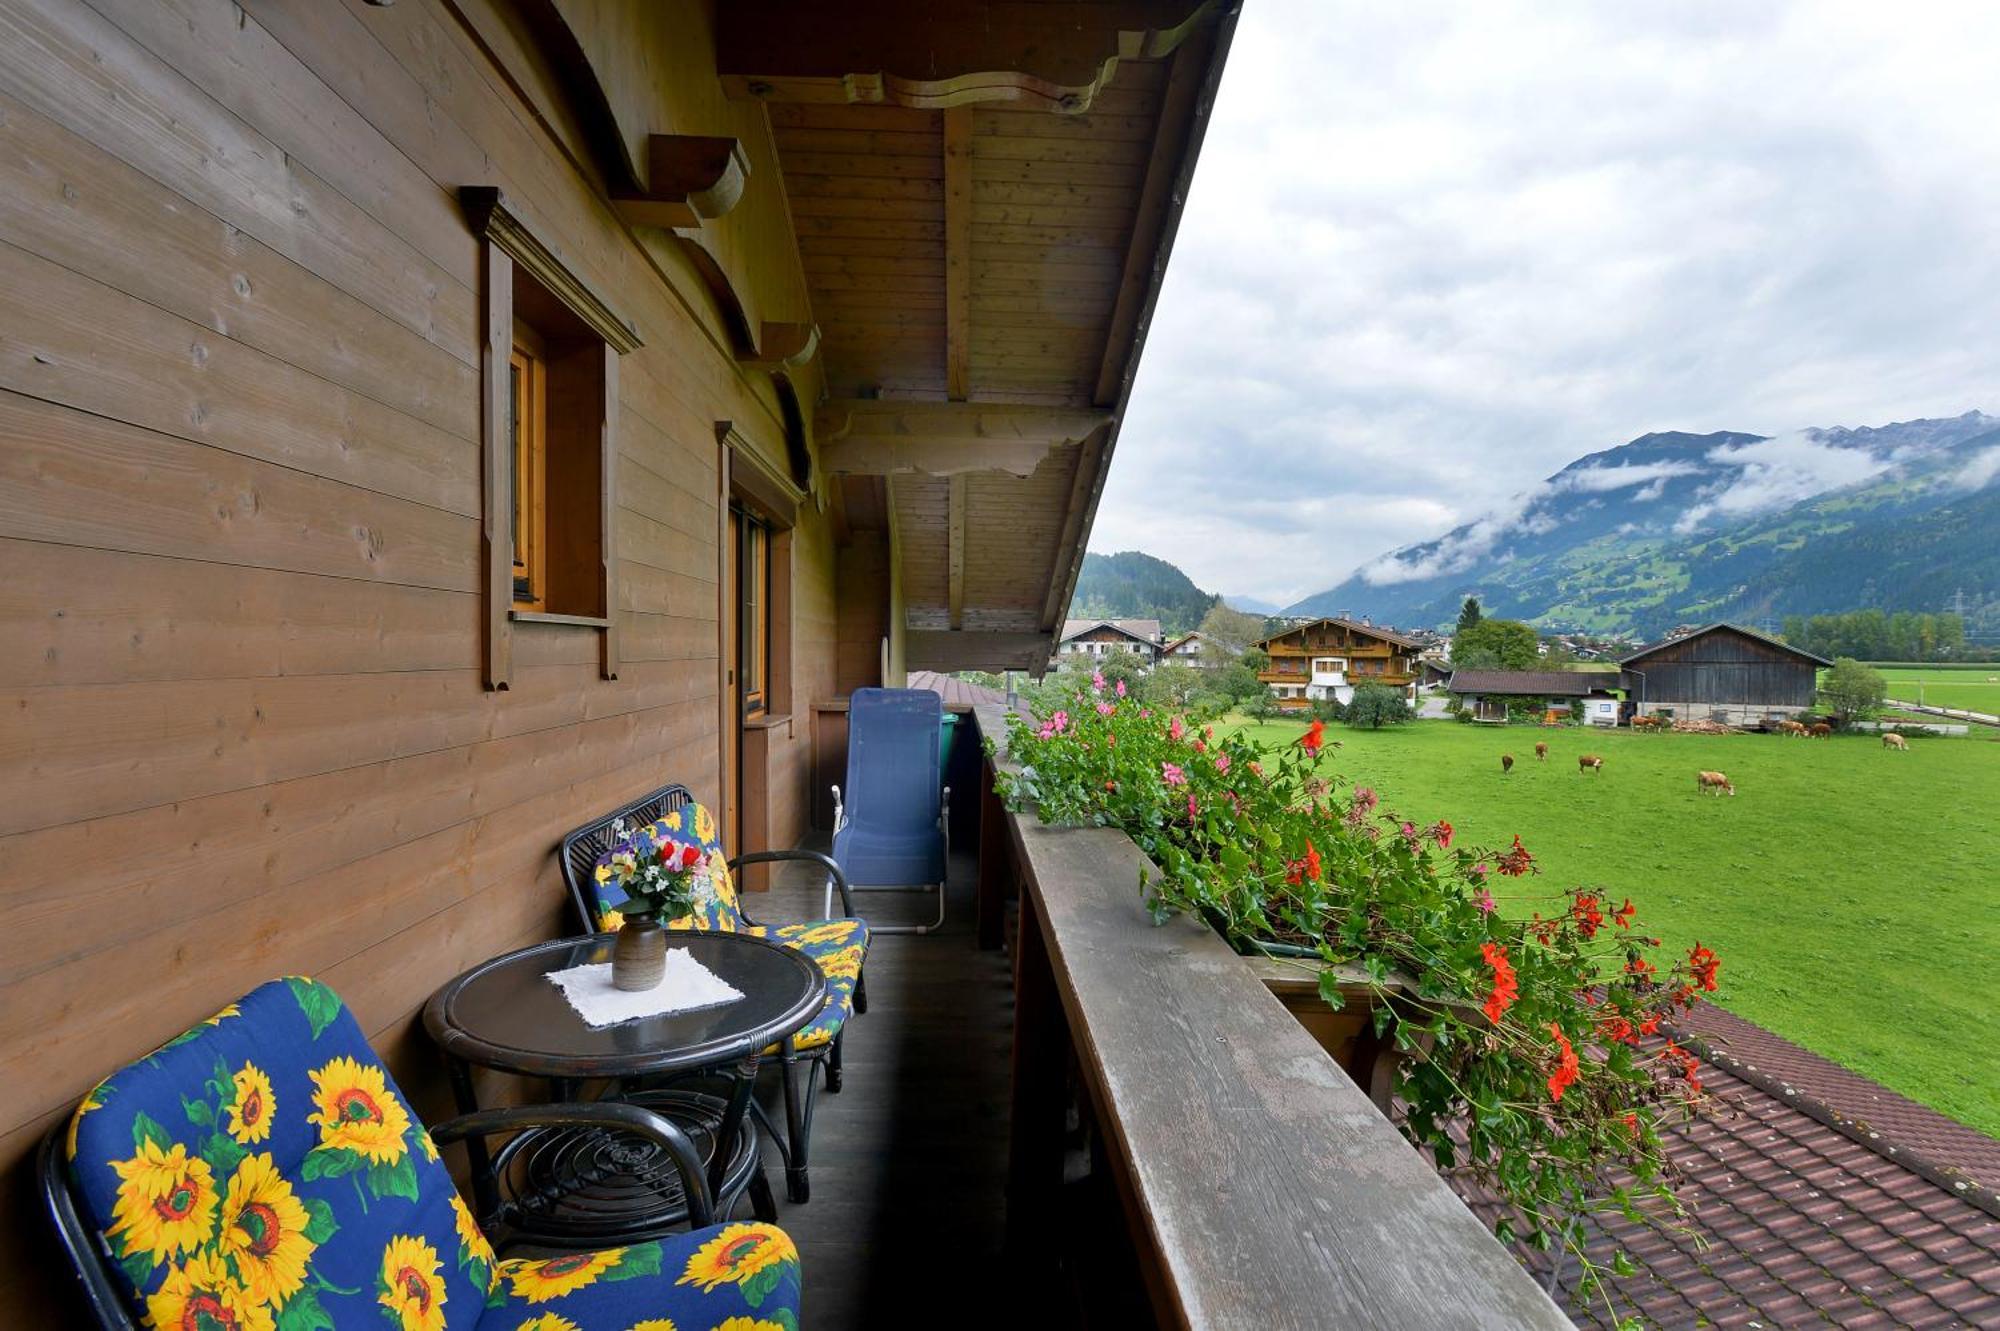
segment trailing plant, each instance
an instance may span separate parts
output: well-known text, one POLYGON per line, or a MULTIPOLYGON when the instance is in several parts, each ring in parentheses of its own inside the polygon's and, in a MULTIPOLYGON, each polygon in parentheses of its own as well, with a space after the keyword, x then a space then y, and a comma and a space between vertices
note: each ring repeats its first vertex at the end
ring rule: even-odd
POLYGON ((1536 857, 1517 837, 1500 849, 1463 844, 1446 820, 1420 825, 1383 806, 1375 791, 1343 780, 1318 720, 1291 743, 1268 746, 1143 704, 1115 683, 1085 679, 1032 717, 1009 716, 1009 755, 1022 769, 1000 778, 1000 795, 1016 810, 1033 805, 1045 822, 1120 827, 1152 861, 1140 884, 1156 921, 1184 912, 1204 919, 1241 951, 1298 949, 1319 962, 1321 997, 1339 1008, 1341 983, 1359 967, 1373 991, 1372 1023, 1403 1052, 1396 1088, 1400 1129, 1443 1169, 1471 1173, 1512 1204, 1496 1232, 1542 1249, 1560 1243, 1576 1254, 1592 1287, 1600 1276, 1584 1252, 1583 1216, 1604 1207, 1661 1223, 1678 1216, 1658 1131, 1669 1115, 1686 1113, 1702 1093, 1697 1060, 1674 1042, 1664 1023, 1716 989, 1719 961, 1706 946, 1669 960, 1641 927, 1633 903, 1587 887, 1535 890, 1536 857))

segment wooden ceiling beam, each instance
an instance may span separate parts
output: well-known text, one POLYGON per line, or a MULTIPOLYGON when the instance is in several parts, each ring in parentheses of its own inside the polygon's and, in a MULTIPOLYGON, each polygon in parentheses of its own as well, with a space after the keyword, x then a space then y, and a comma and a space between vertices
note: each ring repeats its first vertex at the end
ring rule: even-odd
POLYGON ((824 466, 831 475, 876 475, 915 473, 944 476, 973 471, 1000 471, 1024 477, 1032 474, 1052 449, 1086 440, 1111 422, 1111 413, 1097 409, 962 402, 927 402, 847 398, 832 402, 818 410, 815 432, 824 466))
POLYGON ((943 111, 945 288, 947 397, 960 402, 969 396, 970 360, 972 205, 972 118, 969 109, 956 108, 943 111))
POLYGON ((775 102, 884 104, 932 110, 994 101, 1026 104, 1065 114, 1086 111, 1123 61, 1163 59, 1225 7, 1220 0, 1115 0, 1044 18, 1012 0, 967 0, 943 6, 931 0, 890 0, 867 6, 831 5, 822 0, 734 0, 717 8, 716 29, 717 67, 727 94, 775 102))

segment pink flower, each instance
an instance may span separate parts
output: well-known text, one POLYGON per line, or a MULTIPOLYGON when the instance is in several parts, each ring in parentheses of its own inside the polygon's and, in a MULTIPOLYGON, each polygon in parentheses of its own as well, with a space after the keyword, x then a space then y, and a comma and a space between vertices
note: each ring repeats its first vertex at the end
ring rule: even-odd
POLYGON ((1231 760, 1228 754, 1223 752, 1218 752, 1215 761, 1217 772, 1225 775, 1230 768, 1231 760))
POLYGON ((1100 670, 1093 673, 1092 682, 1092 687, 1094 692, 1101 692, 1105 687, 1106 682, 1100 670))
POLYGON ((1168 732, 1170 740, 1178 742, 1185 732, 1185 727, 1180 717, 1177 715, 1171 720, 1168 732))
POLYGON ((1413 852, 1419 849, 1421 841, 1418 831, 1413 822, 1403 821, 1398 830, 1408 846, 1413 852))
POLYGON ((1354 806, 1365 813, 1372 810, 1379 801, 1379 796, 1372 788, 1364 786, 1355 787, 1352 798, 1354 806))
POLYGON ((1497 909, 1497 904, 1488 890, 1483 885, 1475 898, 1474 904, 1482 913, 1491 914, 1497 909))
POLYGON ((1115 688, 1116 695, 1120 698, 1127 696, 1127 687, 1123 679, 1116 681, 1115 688))
POLYGON ((1184 770, 1178 765, 1171 763, 1162 763, 1162 778, 1169 787, 1174 787, 1186 784, 1186 778, 1184 770))
POLYGON ((1428 829, 1428 834, 1441 849, 1448 849, 1452 843, 1454 832, 1453 825, 1449 821, 1439 820, 1428 829))
POLYGON ((1484 861, 1475 863, 1468 871, 1483 881, 1486 875, 1490 872, 1490 868, 1484 861))
POLYGON ((1095 705, 1099 716, 1108 717, 1114 714, 1116 710, 1116 704, 1106 701, 1101 701, 1095 705))
POLYGON ((1188 817, 1191 822, 1197 818, 1199 809, 1198 803, 1195 795, 1191 791, 1187 798, 1188 817))
POLYGON ((1138 715, 1143 719, 1149 719, 1151 715, 1151 711, 1150 708, 1141 708, 1138 715))

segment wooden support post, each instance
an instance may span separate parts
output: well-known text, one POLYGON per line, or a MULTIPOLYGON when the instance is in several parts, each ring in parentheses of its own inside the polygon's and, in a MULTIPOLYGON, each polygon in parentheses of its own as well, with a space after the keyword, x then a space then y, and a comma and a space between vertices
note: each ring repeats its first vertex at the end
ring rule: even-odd
POLYGON ((947 349, 947 397, 963 401, 969 396, 970 350, 969 346, 971 269, 970 263, 973 199, 971 163, 972 149, 972 123, 970 107, 955 107, 943 111, 945 247, 945 298, 947 349))
POLYGON ((489 243, 481 247, 485 307, 482 376, 483 517, 485 685, 494 690, 506 690, 511 682, 511 611, 513 600, 512 386, 510 376, 513 335, 512 309, 513 260, 500 246, 489 243))
POLYGON ((1060 1203, 1069 1037, 1033 893, 1023 892, 1015 960, 1015 1011, 1005 1245, 1017 1274, 1029 1281, 1044 1278, 1053 1264, 1057 1209, 1060 1203))

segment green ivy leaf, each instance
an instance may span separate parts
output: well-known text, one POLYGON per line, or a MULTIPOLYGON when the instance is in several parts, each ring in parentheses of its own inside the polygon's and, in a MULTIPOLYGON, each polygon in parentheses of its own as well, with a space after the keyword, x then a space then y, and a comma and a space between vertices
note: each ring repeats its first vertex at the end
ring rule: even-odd
POLYGON ((331 1205, 321 1198, 308 1198, 303 1201, 308 1217, 307 1224, 303 1232, 306 1238, 316 1246, 323 1244, 337 1232, 338 1228, 331 1205))
POLYGON ((1611 1264, 1613 1272, 1620 1277, 1628 1277, 1636 1274, 1638 1268, 1624 1251, 1620 1250, 1614 1253, 1611 1264))
POLYGON ((173 1141, 162 1126, 142 1111, 135 1113, 132 1126, 134 1149, 141 1148, 149 1142, 163 1152, 171 1149, 173 1141))
POLYGON ((1372 1014, 1373 1029, 1376 1036, 1381 1037, 1394 1020, 1394 1011, 1388 1004, 1384 1003, 1374 1007, 1372 1014))
POLYGON ((303 977, 288 977, 286 982, 307 1019, 314 1039, 318 1039, 341 1011, 341 1002, 337 995, 327 986, 303 977))
POLYGON ((418 1181, 412 1160, 407 1151, 392 1164, 375 1163, 368 1166, 366 1178, 370 1191, 378 1198, 386 1196, 400 1196, 414 1201, 419 1197, 418 1181))
POLYGON ((344 1176, 364 1167, 364 1159, 356 1152, 342 1148, 317 1148, 306 1155, 301 1168, 301 1178, 306 1181, 344 1176))

